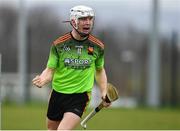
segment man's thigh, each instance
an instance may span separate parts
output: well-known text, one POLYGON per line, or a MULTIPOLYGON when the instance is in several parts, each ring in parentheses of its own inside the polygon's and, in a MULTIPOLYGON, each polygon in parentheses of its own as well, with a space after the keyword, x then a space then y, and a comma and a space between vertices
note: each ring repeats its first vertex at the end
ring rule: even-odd
POLYGON ((47 129, 50 130, 57 130, 60 123, 60 121, 54 121, 47 118, 46 122, 47 120, 47 129))
POLYGON ((81 119, 79 116, 71 112, 66 112, 64 115, 63 119, 62 120, 59 125, 58 130, 72 130, 76 128, 76 127, 79 123, 81 119))

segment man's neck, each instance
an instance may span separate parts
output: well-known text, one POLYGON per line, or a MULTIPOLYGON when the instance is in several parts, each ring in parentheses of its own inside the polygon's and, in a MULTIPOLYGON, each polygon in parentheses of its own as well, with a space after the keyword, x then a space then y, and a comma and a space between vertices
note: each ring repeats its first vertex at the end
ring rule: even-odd
POLYGON ((77 40, 83 40, 87 38, 89 36, 85 37, 81 37, 79 33, 74 29, 73 29, 71 33, 74 39, 75 38, 77 40))

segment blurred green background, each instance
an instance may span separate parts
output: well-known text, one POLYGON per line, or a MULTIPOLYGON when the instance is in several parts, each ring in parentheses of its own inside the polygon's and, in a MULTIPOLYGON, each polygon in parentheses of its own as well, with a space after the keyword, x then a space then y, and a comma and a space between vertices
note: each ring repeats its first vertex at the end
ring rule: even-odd
MULTIPOLYGON (((150 108, 146 108, 140 107, 142 108, 132 108, 134 109, 126 108, 107 108, 102 110, 98 113, 88 122, 87 127, 88 130, 179 130, 180 128, 180 110, 178 109, 168 108, 154 109, 150 108)), ((33 103, 24 105, 7 104, 3 104, 2 109, 2 129, 5 130, 12 130, 10 129, 17 130, 21 129, 24 130, 46 130, 46 111, 47 105, 42 103, 33 103)), ((83 116, 83 119, 92 109, 89 108, 83 116)), ((79 125, 76 129, 80 130, 83 128, 79 125)))

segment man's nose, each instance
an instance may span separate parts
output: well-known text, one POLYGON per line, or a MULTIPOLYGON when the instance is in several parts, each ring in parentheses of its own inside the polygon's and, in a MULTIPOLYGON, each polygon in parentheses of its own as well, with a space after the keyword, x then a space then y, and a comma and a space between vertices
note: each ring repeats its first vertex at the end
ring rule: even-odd
POLYGON ((85 22, 85 24, 90 24, 91 19, 90 21, 90 19, 86 19, 85 22))

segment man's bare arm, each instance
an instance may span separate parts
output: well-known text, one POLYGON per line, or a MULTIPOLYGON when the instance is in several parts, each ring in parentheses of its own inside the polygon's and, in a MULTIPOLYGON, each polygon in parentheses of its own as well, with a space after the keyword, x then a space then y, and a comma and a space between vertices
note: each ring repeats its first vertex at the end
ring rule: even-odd
POLYGON ((52 80, 54 72, 54 69, 49 68, 47 67, 41 74, 36 76, 32 81, 33 85, 34 85, 40 88, 48 83, 52 80))
MULTIPOLYGON (((107 78, 106 73, 104 68, 103 68, 99 70, 96 70, 96 76, 95 74, 96 81, 100 89, 101 93, 101 95, 102 99, 106 100, 105 99, 107 92, 107 78)), ((110 103, 106 103, 104 100, 103 106, 104 105, 106 107, 110 106, 110 103)))

